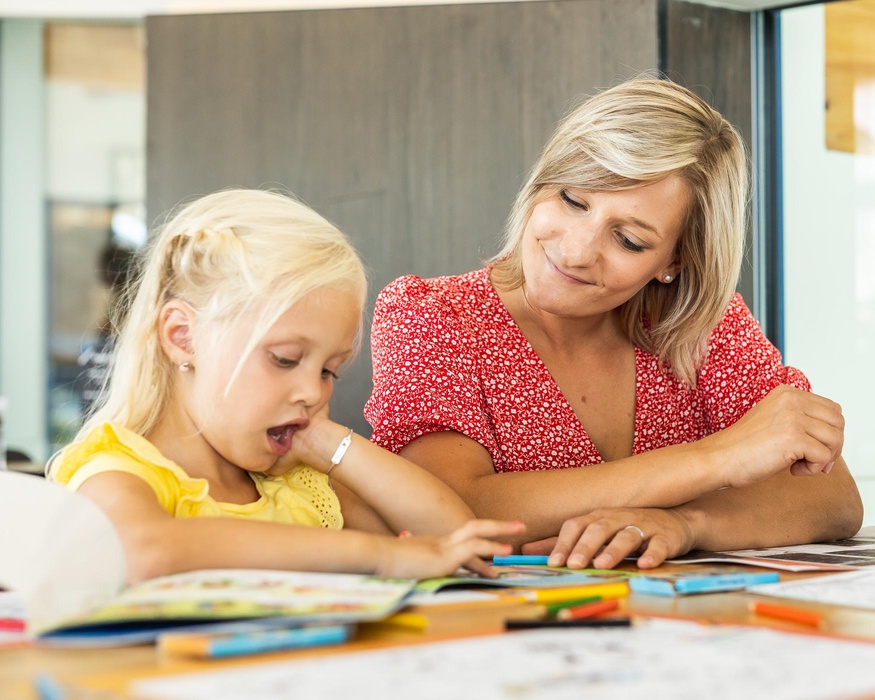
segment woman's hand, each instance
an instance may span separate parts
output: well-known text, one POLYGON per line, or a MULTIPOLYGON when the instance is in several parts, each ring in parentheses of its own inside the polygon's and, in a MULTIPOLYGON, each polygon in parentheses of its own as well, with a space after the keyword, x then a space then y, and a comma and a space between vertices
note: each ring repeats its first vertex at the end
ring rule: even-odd
POLYGON ((725 473, 724 482, 725 486, 742 487, 761 481, 786 468, 795 476, 813 475, 821 472, 828 473, 841 453, 844 434, 844 420, 840 406, 829 399, 785 385, 777 387, 732 426, 704 440, 721 451, 719 467, 725 473))
POLYGON ((598 509, 587 515, 567 520, 562 526, 558 536, 522 545, 522 552, 529 554, 549 554, 549 565, 580 569, 590 566, 602 569, 612 569, 626 557, 640 551, 638 567, 644 569, 654 568, 668 559, 685 554, 695 546, 695 540, 692 528, 683 515, 671 509, 633 508, 598 509))
POLYGON ((485 577, 493 577, 494 573, 482 559, 510 553, 512 549, 511 545, 493 541, 497 538, 518 536, 526 531, 524 523, 492 520, 471 520, 450 534, 443 536, 419 537, 381 538, 386 545, 376 575, 385 577, 421 579, 451 575, 461 566, 485 577))

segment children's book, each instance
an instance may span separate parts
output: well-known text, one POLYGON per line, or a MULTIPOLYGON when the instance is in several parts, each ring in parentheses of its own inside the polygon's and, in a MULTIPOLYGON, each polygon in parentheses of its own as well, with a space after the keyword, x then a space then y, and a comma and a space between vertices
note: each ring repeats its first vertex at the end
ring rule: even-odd
POLYGON ((665 572, 657 572, 632 577, 629 582, 632 592, 636 593, 665 596, 671 596, 737 590, 758 584, 773 583, 779 581, 779 574, 775 572, 754 572, 738 567, 725 566, 687 571, 665 572))
POLYGON ((229 569, 225 570, 201 570, 155 578, 125 589, 109 602, 48 628, 36 630, 40 642, 58 645, 141 643, 154 640, 158 635, 172 629, 200 627, 217 623, 234 623, 211 628, 212 632, 246 630, 255 627, 285 627, 316 623, 337 624, 379 620, 396 611, 415 584, 413 580, 380 578, 363 575, 262 570, 229 569))
POLYGON ((385 579, 361 575, 263 570, 212 570, 187 572, 158 578, 127 587, 124 553, 114 528, 104 512, 86 497, 37 476, 0 471, 0 566, 0 590, 6 591, 6 606, 22 606, 28 636, 42 643, 99 646, 150 642, 169 629, 222 624, 234 630, 246 625, 279 626, 319 623, 348 623, 379 619, 396 611, 416 581, 385 579))

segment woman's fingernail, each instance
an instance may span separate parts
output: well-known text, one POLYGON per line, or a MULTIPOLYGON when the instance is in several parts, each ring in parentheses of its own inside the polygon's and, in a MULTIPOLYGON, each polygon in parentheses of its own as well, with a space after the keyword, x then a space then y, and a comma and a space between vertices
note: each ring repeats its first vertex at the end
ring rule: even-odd
POLYGON ((609 554, 604 553, 597 556, 593 562, 597 568, 610 568, 614 562, 613 557, 609 554))
POLYGON ((548 566, 557 567, 562 566, 563 559, 562 555, 557 554, 555 555, 550 555, 547 562, 548 566))
POLYGON ((568 567, 582 567, 584 563, 584 559, 582 555, 573 555, 568 558, 567 563, 568 567))
POLYGON ((637 564, 639 568, 651 568, 653 565, 653 561, 651 557, 644 555, 646 556, 638 557, 637 564))

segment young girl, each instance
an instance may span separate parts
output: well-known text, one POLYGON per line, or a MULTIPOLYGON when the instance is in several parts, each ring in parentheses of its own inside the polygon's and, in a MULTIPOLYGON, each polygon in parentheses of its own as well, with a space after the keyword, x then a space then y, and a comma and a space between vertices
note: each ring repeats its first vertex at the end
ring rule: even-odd
POLYGON ((489 575, 482 558, 511 550, 492 538, 518 536, 524 529, 521 523, 472 520, 472 511, 442 481, 328 419, 327 406, 338 374, 357 349, 366 285, 362 264, 344 236, 319 215, 285 196, 264 191, 230 190, 206 196, 185 207, 151 240, 129 300, 107 388, 100 405, 71 444, 52 460, 48 476, 90 497, 110 515, 126 551, 130 582, 198 568, 241 567, 372 573, 392 577, 429 577, 452 573, 459 565, 489 575), (410 530, 416 537, 395 536, 410 530))

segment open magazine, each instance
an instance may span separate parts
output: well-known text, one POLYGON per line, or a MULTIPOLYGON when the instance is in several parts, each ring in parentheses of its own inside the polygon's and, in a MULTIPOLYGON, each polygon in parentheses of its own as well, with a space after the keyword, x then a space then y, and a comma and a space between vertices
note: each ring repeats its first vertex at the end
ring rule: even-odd
POLYGON ((798 572, 807 571, 849 571, 864 567, 875 565, 875 528, 867 527, 851 538, 821 543, 717 552, 694 552, 668 561, 667 563, 716 563, 743 564, 775 569, 798 572))
POLYGON ((95 504, 79 494, 32 475, 0 472, 0 588, 17 598, 26 621, 28 635, 50 643, 101 645, 148 642, 169 629, 219 623, 277 625, 345 623, 379 619, 395 611, 416 582, 412 580, 382 579, 365 575, 259 570, 212 570, 188 572, 158 578, 127 587, 125 562, 121 544, 111 522, 95 504))

